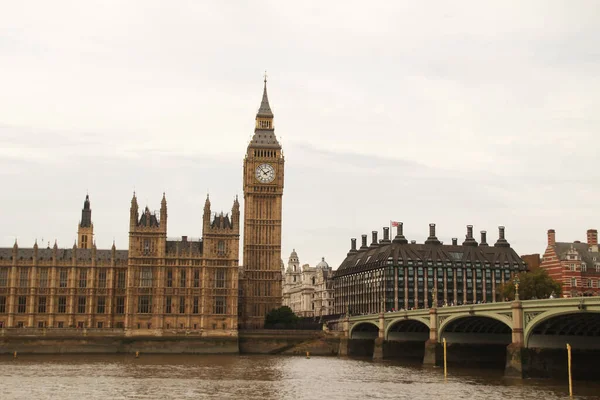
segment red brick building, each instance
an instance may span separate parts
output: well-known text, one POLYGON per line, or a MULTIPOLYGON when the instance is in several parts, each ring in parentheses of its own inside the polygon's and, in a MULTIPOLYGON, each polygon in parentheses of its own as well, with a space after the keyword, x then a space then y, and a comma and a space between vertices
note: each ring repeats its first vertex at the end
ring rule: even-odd
POLYGON ((555 230, 551 228, 548 232, 548 245, 543 257, 540 267, 546 269, 551 277, 563 284, 563 297, 592 296, 596 296, 600 295, 600 254, 598 246, 598 234, 596 229, 589 229, 587 232, 587 242, 583 243, 579 241, 569 242, 556 242, 555 230))

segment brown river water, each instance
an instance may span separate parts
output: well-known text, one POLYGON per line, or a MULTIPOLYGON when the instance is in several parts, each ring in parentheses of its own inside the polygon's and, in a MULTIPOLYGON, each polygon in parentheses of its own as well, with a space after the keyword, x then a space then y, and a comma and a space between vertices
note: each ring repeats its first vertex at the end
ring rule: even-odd
MULTIPOLYGON (((0 355, 0 400, 23 399, 161 399, 295 399, 483 399, 487 400, 500 399, 569 399, 567 381, 531 380, 515 380, 502 378, 502 371, 460 369, 449 372, 448 378, 444 379, 443 370, 399 363, 330 357, 306 357, 213 355, 142 355, 137 359, 130 355, 19 355, 15 361, 8 355, 0 355)), ((600 377, 598 382, 574 382, 575 399, 600 399, 600 377)))

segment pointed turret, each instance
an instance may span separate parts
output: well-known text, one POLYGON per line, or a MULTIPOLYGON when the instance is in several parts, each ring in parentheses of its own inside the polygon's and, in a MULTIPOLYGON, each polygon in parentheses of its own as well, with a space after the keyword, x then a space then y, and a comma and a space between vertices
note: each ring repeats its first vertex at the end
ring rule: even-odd
POLYGON ((138 210, 139 208, 135 192, 133 192, 133 196, 131 201, 130 214, 130 230, 134 230, 137 225, 138 221, 138 215, 139 217, 138 210))
POLYGON ((84 202, 84 206, 82 210, 82 214, 78 229, 77 239, 79 248, 89 249, 93 240, 93 224, 91 218, 91 210, 90 205, 89 194, 87 194, 84 202))
POLYGON ((160 218, 160 225, 164 227, 166 227, 167 221, 167 203, 165 194, 163 191, 163 196, 161 201, 160 218))
POLYGON ((256 148, 281 149, 281 147, 274 133, 274 129, 273 120, 274 116, 271 110, 268 99, 266 83, 266 73, 265 76, 262 101, 256 116, 255 132, 249 147, 256 148))
POLYGON ((91 221, 91 210, 90 205, 89 194, 86 194, 86 197, 84 202, 84 206, 82 210, 82 215, 80 223, 80 227, 91 227, 92 222, 91 221))
POLYGON ((240 212, 240 206, 237 195, 236 196, 233 204, 232 211, 232 217, 231 222, 232 220, 233 229, 237 232, 239 232, 240 212))
POLYGON ((257 114, 257 118, 259 117, 268 118, 272 118, 274 117, 270 107, 268 99, 266 83, 267 83, 266 74, 265 75, 264 80, 264 84, 262 100, 257 114))

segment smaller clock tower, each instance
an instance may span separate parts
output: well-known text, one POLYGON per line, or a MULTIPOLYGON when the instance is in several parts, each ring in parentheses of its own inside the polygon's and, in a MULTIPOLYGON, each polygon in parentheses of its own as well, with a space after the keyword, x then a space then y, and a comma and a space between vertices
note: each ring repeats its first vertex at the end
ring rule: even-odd
POLYGON ((244 271, 242 284, 241 313, 241 326, 246 329, 263 328, 265 316, 270 310, 280 307, 282 303, 281 272, 281 247, 282 201, 284 182, 284 160, 281 146, 276 139, 273 122, 274 117, 269 104, 265 77, 262 101, 255 119, 255 128, 253 137, 248 146, 244 164, 244 176, 243 180, 244 194, 244 271))

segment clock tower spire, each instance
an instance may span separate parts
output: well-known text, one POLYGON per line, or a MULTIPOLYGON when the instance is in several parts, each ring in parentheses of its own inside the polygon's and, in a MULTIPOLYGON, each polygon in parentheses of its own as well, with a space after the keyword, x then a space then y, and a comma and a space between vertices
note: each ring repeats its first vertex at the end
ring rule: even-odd
POLYGON ((282 200, 284 181, 284 160, 281 146, 275 136, 273 121, 274 116, 268 101, 266 73, 265 75, 262 100, 255 119, 254 135, 248 146, 244 162, 244 175, 243 179, 244 197, 244 230, 243 263, 244 271, 241 283, 243 289, 241 301, 242 315, 241 326, 246 329, 263 328, 266 313, 282 305, 281 276, 281 246, 282 200))

